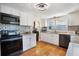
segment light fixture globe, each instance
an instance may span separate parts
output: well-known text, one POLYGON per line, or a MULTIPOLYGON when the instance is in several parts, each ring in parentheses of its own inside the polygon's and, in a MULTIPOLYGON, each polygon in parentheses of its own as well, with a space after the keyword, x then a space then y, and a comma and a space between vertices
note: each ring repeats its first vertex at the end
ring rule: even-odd
POLYGON ((35 8, 41 11, 43 11, 47 9, 48 9, 49 5, 50 4, 44 3, 38 3, 34 5, 35 8))

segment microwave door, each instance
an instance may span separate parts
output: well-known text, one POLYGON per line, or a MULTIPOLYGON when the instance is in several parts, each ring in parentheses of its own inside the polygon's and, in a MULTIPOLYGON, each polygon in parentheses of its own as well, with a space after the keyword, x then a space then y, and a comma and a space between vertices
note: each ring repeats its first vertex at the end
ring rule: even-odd
POLYGON ((10 22, 10 24, 20 24, 17 22, 10 22))
POLYGON ((1 13, 1 23, 6 24, 12 24, 19 25, 19 16, 11 15, 12 14, 1 13))

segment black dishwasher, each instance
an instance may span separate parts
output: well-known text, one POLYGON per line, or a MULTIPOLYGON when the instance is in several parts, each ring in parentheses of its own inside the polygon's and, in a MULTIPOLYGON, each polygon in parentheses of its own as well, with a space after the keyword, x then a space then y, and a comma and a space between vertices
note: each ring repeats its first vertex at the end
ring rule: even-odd
POLYGON ((69 43, 70 41, 70 35, 63 34, 59 34, 59 46, 64 48, 68 48, 69 43))

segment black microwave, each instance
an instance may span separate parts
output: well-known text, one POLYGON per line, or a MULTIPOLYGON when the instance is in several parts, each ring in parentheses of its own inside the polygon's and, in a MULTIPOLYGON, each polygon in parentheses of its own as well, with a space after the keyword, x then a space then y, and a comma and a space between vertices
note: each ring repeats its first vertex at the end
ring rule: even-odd
POLYGON ((0 23, 4 24, 8 24, 19 25, 20 23, 20 17, 18 16, 13 15, 9 14, 3 13, 0 12, 0 23))

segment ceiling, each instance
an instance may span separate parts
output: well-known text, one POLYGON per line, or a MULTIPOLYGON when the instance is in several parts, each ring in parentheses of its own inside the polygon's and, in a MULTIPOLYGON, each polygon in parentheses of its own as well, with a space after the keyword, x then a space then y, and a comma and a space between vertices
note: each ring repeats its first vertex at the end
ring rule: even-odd
POLYGON ((34 9, 34 4, 36 3, 2 3, 2 5, 5 5, 16 8, 17 9, 23 11, 28 12, 36 16, 36 17, 45 18, 51 17, 54 16, 58 16, 63 15, 76 10, 79 9, 79 4, 77 3, 49 3, 49 8, 48 9, 44 11, 40 11, 35 8, 34 9))

